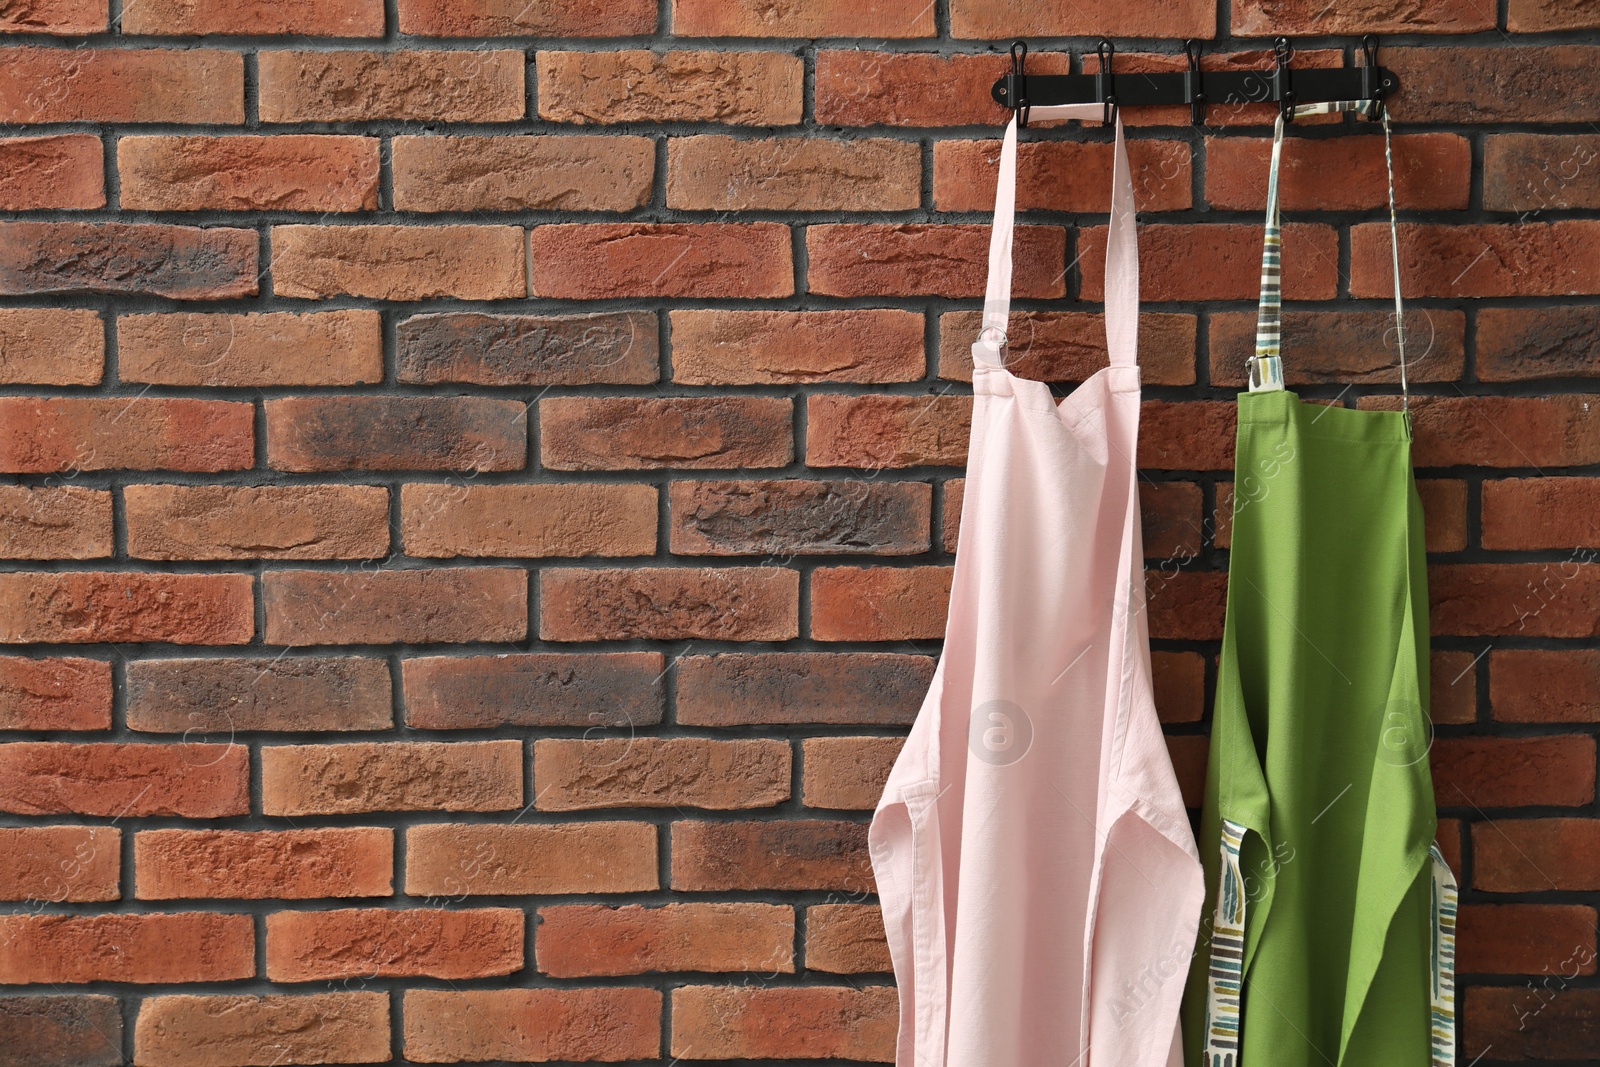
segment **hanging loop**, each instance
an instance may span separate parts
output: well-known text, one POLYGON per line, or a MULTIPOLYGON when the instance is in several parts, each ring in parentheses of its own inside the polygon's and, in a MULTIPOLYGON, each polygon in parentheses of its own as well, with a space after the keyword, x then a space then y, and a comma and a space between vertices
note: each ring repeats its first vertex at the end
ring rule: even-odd
POLYGON ((1378 101, 1380 106, 1371 110, 1367 116, 1370 121, 1378 121, 1382 110, 1387 92, 1385 78, 1377 63, 1378 37, 1374 34, 1366 34, 1362 40, 1363 65, 1359 68, 1361 73, 1361 93, 1363 98, 1378 101))
POLYGON ((1200 67, 1201 46, 1199 42, 1193 39, 1185 39, 1184 49, 1188 64, 1184 79, 1184 97, 1191 106, 1191 121, 1194 126, 1204 125, 1207 97, 1203 90, 1202 73, 1200 67))
POLYGON ((1099 70, 1096 76, 1096 89, 1104 108, 1104 124, 1112 125, 1117 104, 1114 87, 1113 55, 1115 50, 1113 44, 1108 38, 1102 38, 1096 48, 1099 59, 1099 70))
POLYGON ((1010 52, 1012 64, 1010 73, 1007 78, 1006 96, 1010 106, 1016 112, 1019 128, 1027 127, 1029 103, 1027 95, 1025 68, 1027 49, 1025 41, 1018 39, 1011 47, 1010 52))
POLYGON ((1293 122, 1295 95, 1292 86, 1289 63, 1293 55, 1293 49, 1287 37, 1281 36, 1275 39, 1274 48, 1275 67, 1273 77, 1275 96, 1280 106, 1280 116, 1284 122, 1293 122))

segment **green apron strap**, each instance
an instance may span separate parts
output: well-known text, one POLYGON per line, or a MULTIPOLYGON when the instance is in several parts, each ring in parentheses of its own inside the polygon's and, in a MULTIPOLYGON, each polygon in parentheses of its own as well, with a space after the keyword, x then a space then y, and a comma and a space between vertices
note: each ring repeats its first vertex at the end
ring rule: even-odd
MULTIPOLYGON (((1278 185, 1284 120, 1281 112, 1275 122, 1269 177, 1255 352, 1248 362, 1249 391, 1283 390, 1284 386, 1281 359, 1281 236, 1278 185)), ((1396 340, 1404 410, 1408 410, 1408 388, 1394 190, 1391 133, 1387 109, 1380 100, 1360 100, 1311 103, 1294 107, 1295 116, 1354 112, 1371 118, 1375 113, 1381 120, 1385 141, 1385 157, 1394 287, 1396 340)))

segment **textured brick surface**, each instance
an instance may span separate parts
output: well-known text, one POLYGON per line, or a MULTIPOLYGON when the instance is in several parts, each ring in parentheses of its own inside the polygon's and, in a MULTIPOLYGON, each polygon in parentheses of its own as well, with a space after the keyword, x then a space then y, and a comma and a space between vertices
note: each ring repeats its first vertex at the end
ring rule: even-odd
POLYGON ((133 1037, 137 1062, 152 1067, 194 1067, 199 1064, 257 1064, 271 1061, 333 1064, 382 1062, 390 1051, 390 1005, 384 993, 358 990, 297 995, 171 995, 146 998, 140 1005, 133 1037))

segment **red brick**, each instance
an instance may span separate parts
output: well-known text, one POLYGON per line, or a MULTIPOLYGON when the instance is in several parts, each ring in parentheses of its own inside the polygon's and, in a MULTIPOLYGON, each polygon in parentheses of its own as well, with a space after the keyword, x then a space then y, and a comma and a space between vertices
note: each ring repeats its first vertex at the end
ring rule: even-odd
POLYGON ((793 403, 788 397, 724 396, 668 397, 604 397, 576 396, 547 398, 539 402, 539 447, 541 464, 553 470, 613 470, 781 467, 793 461, 793 403))
POLYGON ((0 730, 102 730, 111 727, 112 671, 110 661, 78 657, 62 658, 39 658, 16 656, 0 656, 0 730))
POLYGON ((0 900, 46 903, 116 901, 119 897, 120 829, 102 826, 37 826, 0 828, 0 850, 10 858, 0 874, 0 900))
POLYGON ((681 725, 718 726, 789 724, 861 724, 905 726, 912 722, 930 684, 935 667, 933 657, 890 653, 824 652, 692 655, 680 659, 676 671, 676 721, 681 725))
MULTIPOLYGON (((1109 211, 1112 182, 1113 146, 1110 142, 1048 141, 1025 142, 1018 146, 1016 203, 1019 210, 1040 209, 1101 214, 1109 211)), ((934 143, 933 160, 934 204, 940 211, 994 211, 1000 142, 994 140, 941 140, 934 143)), ((1192 207, 1191 150, 1187 142, 1175 140, 1136 140, 1127 144, 1136 206, 1141 213, 1183 210, 1192 207)))
POLYGON ((803 803, 810 808, 871 810, 876 806, 891 768, 904 740, 898 737, 818 737, 805 739, 802 744, 804 767, 802 781, 803 803))
POLYGON ((0 66, 0 122, 11 124, 74 122, 127 123, 239 124, 244 122, 244 65, 242 52, 200 48, 54 48, 23 46, 6 48, 6 62, 0 66))
POLYGON ((1537 904, 1467 905, 1460 909, 1457 927, 1457 971, 1464 973, 1525 974, 1552 974, 1575 955, 1582 960, 1574 965, 1579 974, 1594 974, 1596 969, 1595 909, 1576 905, 1537 904))
POLYGON ((291 645, 512 641, 524 640, 528 631, 527 574, 519 568, 473 567, 394 571, 269 571, 262 577, 266 643, 291 645))
MULTIPOLYGON (((1282 315, 1283 368, 1288 384, 1398 384, 1400 375, 1393 311, 1350 311, 1330 312, 1287 312, 1282 315)), ((1460 381, 1465 367, 1465 316, 1462 312, 1435 308, 1408 307, 1405 312, 1407 376, 1409 382, 1460 381)), ((1210 380, 1213 385, 1241 388, 1245 385, 1246 359, 1254 353, 1256 312, 1219 312, 1211 316, 1209 348, 1210 380)))
POLYGON ((716 135, 704 135, 669 139, 666 206, 685 210, 874 211, 888 212, 918 208, 921 200, 921 153, 917 143, 895 139, 839 139, 816 136, 747 139, 716 135))
POLYGON ((416 1062, 448 1062, 500 1060, 527 1062, 586 1060, 647 1060, 656 1058, 660 1049, 662 994, 656 989, 630 987, 604 988, 528 988, 455 990, 409 989, 404 992, 404 1044, 406 1058, 416 1062), (473 1025, 462 1026, 463 1019, 473 1020, 473 1025))
POLYGON ((384 10, 381 0, 319 0, 314 4, 276 2, 272 0, 137 0, 121 13, 121 32, 132 35, 182 36, 205 35, 380 37, 384 32, 384 10))
POLYGON ((660 379, 657 317, 649 310, 577 315, 495 315, 472 312, 424 314, 401 320, 397 332, 397 380, 409 383, 467 382, 486 385, 551 385, 650 384, 660 379))
POLYGON ((129 557, 144 559, 360 559, 381 557, 388 552, 388 490, 377 486, 254 486, 131 484, 123 488, 129 557))
POLYGON ((528 237, 531 295, 572 299, 691 297, 780 297, 794 294, 794 275, 789 227, 781 223, 624 223, 551 224, 533 227, 528 237))
POLYGON ((237 657, 134 659, 126 662, 127 726, 134 731, 182 733, 188 740, 230 740, 240 731, 297 731, 384 730, 392 725, 390 682, 386 660, 378 657, 278 655, 270 659, 237 657))
POLYGON ((1495 720, 1512 722, 1600 722, 1600 651, 1591 649, 1553 650, 1525 649, 1498 649, 1490 654, 1490 704, 1495 720))
POLYGON ((762 890, 837 890, 862 893, 873 891, 865 823, 808 819, 729 822, 682 821, 672 824, 671 887, 679 891, 762 890))
POLYGON ((933 640, 943 638, 951 589, 952 569, 941 565, 900 567, 830 567, 813 570, 811 586, 812 599, 811 636, 820 641, 888 641, 933 640))
POLYGON ((393 175, 395 208, 400 211, 557 210, 626 211, 642 206, 648 200, 654 176, 654 141, 636 136, 428 136, 393 137, 393 175))
POLYGON ((621 738, 547 738, 533 742, 533 778, 538 810, 559 811, 617 807, 692 807, 722 810, 768 807, 789 799, 791 751, 787 742, 775 739, 726 740, 696 737, 663 738, 630 736, 621 738))
POLYGON ((500 36, 596 37, 649 35, 656 29, 656 2, 650 0, 539 0, 509 4, 492 0, 400 0, 398 12, 400 33, 420 36, 461 37, 500 36))
POLYGON ((1563 549, 1600 547, 1600 527, 1595 520, 1600 511, 1600 479, 1572 477, 1548 477, 1492 480, 1483 483, 1481 545, 1491 549, 1563 549))
POLYGON ((663 678, 666 658, 659 652, 577 653, 542 653, 483 656, 434 656, 404 659, 401 664, 408 726, 418 729, 467 729, 502 726, 640 727, 660 723, 664 715, 663 678))
POLYGON ((490 908, 466 910, 373 908, 318 911, 281 911, 266 915, 266 976, 272 981, 287 982, 355 978, 419 976, 452 979, 506 975, 523 967, 524 912, 513 908, 490 908))
POLYGON ((473 300, 519 299, 527 294, 522 228, 496 225, 373 225, 281 225, 272 227, 274 293, 283 296, 318 299, 344 295, 406 301, 444 296, 473 300))
POLYGON ((1324 0, 1239 0, 1232 8, 1231 28, 1234 34, 1248 36, 1283 34, 1317 35, 1405 34, 1435 33, 1452 34, 1496 29, 1495 9, 1486 9, 1474 0, 1416 0, 1402 4, 1371 0, 1329 6, 1324 0))
POLYGON ((715 986, 686 986, 672 989, 672 1056, 710 1059, 827 1058, 888 1062, 894 1060, 897 1019, 897 992, 893 986, 841 987, 818 986, 762 988, 715 986))
POLYGON ((1216 7, 1212 0, 1178 0, 1174 2, 1142 0, 1130 3, 1095 0, 1083 4, 1070 0, 988 3, 979 0, 950 0, 951 33, 952 37, 986 39, 1022 36, 1087 36, 1192 37, 1207 39, 1216 36, 1216 7))
POLYGON ((9 612, 0 622, 0 643, 157 641, 181 644, 243 644, 254 636, 252 576, 241 574, 169 574, 71 571, 67 572, 11 572, 0 574, 0 600, 9 603, 9 612))
POLYGON ((775 904, 707 902, 669 904, 663 907, 587 905, 550 906, 539 909, 535 954, 540 972, 560 978, 640 974, 672 971, 793 973, 794 908, 775 904))
POLYGON ((194 1067, 198 1064, 278 1062, 323 1064, 380 1062, 390 1057, 390 1008, 388 992, 352 991, 304 995, 252 994, 205 996, 174 995, 144 998, 139 1005, 134 1042, 136 1062, 149 1067, 194 1067))
MULTIPOLYGON (((1513 468, 1585 465, 1600 461, 1600 435, 1594 432, 1592 423, 1600 414, 1600 395, 1550 395, 1537 397, 1449 396, 1412 398, 1410 409, 1415 429, 1413 460, 1419 468, 1464 465, 1513 468)), ((1357 403, 1363 409, 1399 409, 1399 396, 1364 396, 1357 403)))
POLYGON ((0 32, 69 35, 88 34, 108 28, 108 3, 104 0, 35 0, 35 2, 7 9, 0 17, 0 32))
POLYGON ((260 752, 263 813, 287 816, 395 811, 506 811, 523 806, 522 746, 519 740, 490 740, 457 742, 391 741, 320 745, 265 745, 260 752))
POLYGON ((36 915, 14 914, 0 916, 0 939, 8 948, 0 958, 0 984, 45 983, 55 985, 102 981, 138 983, 184 983, 231 980, 254 977, 254 932, 250 915, 193 912, 182 913, 75 915, 45 914, 36 915))
POLYGON ((172 313, 122 315, 117 320, 118 374, 121 381, 190 386, 347 385, 377 383, 383 379, 381 317, 377 311, 352 309, 310 313, 277 312, 232 314, 172 313))
MULTIPOLYGON (((1564 220, 1555 222, 1470 225, 1400 224, 1402 293, 1408 297, 1543 296, 1600 294, 1600 220, 1564 220)), ((1361 297, 1393 297, 1393 281, 1389 229, 1387 223, 1362 223, 1351 228, 1351 295, 1361 297)))
MULTIPOLYGON (((943 55, 931 53, 901 53, 872 49, 818 49, 815 60, 814 123, 832 126, 866 126, 877 125, 923 127, 1003 124, 1010 116, 989 95, 993 82, 1010 70, 1009 58, 1002 54, 974 55, 943 55)), ((1028 72, 1041 74, 1068 74, 1070 59, 1065 53, 1029 52, 1028 72)))
POLYGON ((0 189, 0 210, 17 211, 40 209, 89 209, 105 207, 106 201, 102 144, 98 137, 90 134, 62 134, 34 137, 8 137, 0 141, 0 176, 5 184, 0 189))
MULTIPOLYGON (((370 137, 280 134, 269 136, 149 136, 121 138, 117 146, 117 165, 120 177, 119 206, 132 210, 176 211, 221 210, 244 211, 276 210, 334 212, 372 211, 378 207, 379 139, 370 137)), ((129 10, 145 10, 143 0, 129 10)))
POLYGON ((1475 370, 1480 381, 1493 382, 1572 377, 1600 377, 1600 350, 1590 342, 1600 329, 1600 308, 1589 306, 1562 306, 1554 307, 1482 308, 1477 315, 1475 370))
POLYGON ((871 554, 894 555, 918 554, 928 551, 931 514, 931 487, 921 482, 876 482, 857 479, 828 482, 796 480, 777 481, 707 482, 675 480, 670 484, 671 550, 675 555, 718 555, 871 554))
POLYGON ((799 56, 775 51, 744 52, 675 50, 663 52, 632 50, 611 52, 539 51, 535 57, 537 116, 548 121, 589 124, 673 122, 715 122, 728 125, 782 126, 801 122, 803 102, 803 62, 799 56))
POLYGON ((169 744, 12 742, 0 747, 0 810, 28 815, 73 814, 109 816, 175 815, 196 818, 215 818, 249 813, 249 754, 245 746, 232 744, 169 744))
POLYGON ((642 822, 588 821, 555 825, 427 824, 406 829, 405 893, 413 897, 444 897, 453 901, 472 895, 596 894, 650 891, 658 888, 657 826, 642 822))
POLYGON ((1600 47, 1566 44, 1547 46, 1384 47, 1380 56, 1383 66, 1393 69, 1402 87, 1391 107, 1394 120, 1401 123, 1591 122, 1600 118, 1600 103, 1587 89, 1600 58, 1600 47))
POLYGON ((1231 471, 1234 464, 1233 448, 1236 435, 1237 405, 1231 401, 1146 401, 1143 405, 1137 463, 1142 469, 1231 471))
POLYGON ((254 461, 253 425, 255 408, 250 403, 170 397, 56 397, 16 396, 0 398, 0 422, 6 429, 0 440, 0 470, 17 473, 107 470, 172 470, 210 472, 248 468, 254 461))
POLYGON ((526 408, 521 401, 468 396, 323 395, 266 400, 265 406, 269 464, 276 469, 301 472, 364 470, 452 470, 485 471, 524 469, 527 450, 526 408))
POLYGON ((448 51, 435 49, 380 51, 335 50, 309 51, 282 49, 259 52, 259 113, 261 122, 366 122, 385 119, 448 122, 501 122, 523 118, 526 113, 524 80, 525 54, 517 50, 448 51))
POLYGON ((1561 0, 1510 0, 1508 7, 1507 28, 1513 32, 1535 32, 1547 30, 1586 29, 1600 27, 1600 9, 1587 0, 1574 3, 1561 0))
POLYGON ((1208 737, 1199 735, 1178 735, 1165 738, 1185 806, 1190 809, 1201 808, 1208 767, 1208 737))
MULTIPOLYGON (((1256 300, 1259 295, 1262 230, 1258 224, 1220 224, 1198 225, 1186 223, 1142 225, 1139 232, 1140 298, 1147 302, 1204 300, 1256 300)), ((1309 223, 1287 223, 1282 227, 1283 297, 1290 300, 1326 300, 1335 297, 1338 281, 1338 235, 1332 226, 1309 223)), ((1105 226, 1084 229, 1079 239, 1078 262, 1082 277, 1082 300, 1104 300, 1105 226)))
POLYGON ((799 636, 799 574, 791 569, 774 565, 718 568, 662 567, 620 569, 558 568, 541 573, 539 638, 546 641, 645 640, 699 640, 780 641, 799 636))
MULTIPOLYGON (((1108 363, 1104 316, 1096 312, 1013 311, 1007 324, 1008 346, 1004 358, 1007 368, 1018 377, 1046 381, 1080 382, 1108 363)), ((1189 314, 1145 313, 1139 316, 1138 341, 1141 380, 1148 385, 1191 385, 1195 383, 1196 317, 1189 314)), ((982 311, 950 311, 939 315, 939 376, 944 379, 970 382, 972 375, 971 344, 977 339, 982 319, 982 311)))
POLYGON ((1571 559, 1561 562, 1518 564, 1456 564, 1437 566, 1430 571, 1433 633, 1463 636, 1505 635, 1555 637, 1592 637, 1600 634, 1600 566, 1571 559))
POLYGON ((1544 892, 1552 890, 1592 891, 1600 888, 1600 825, 1588 818, 1549 818, 1545 819, 1502 819, 1473 823, 1474 889, 1504 893, 1544 892))
MULTIPOLYGON (((1292 140, 1282 148, 1280 170, 1280 203, 1283 210, 1356 210, 1386 206, 1389 176, 1384 160, 1384 143, 1381 135, 1292 140), (1329 174, 1338 174, 1338 181, 1328 181, 1329 174)), ((1394 185, 1397 207, 1419 209, 1463 209, 1469 206, 1471 155, 1468 139, 1452 133, 1404 134, 1393 139, 1394 185)), ((1206 143, 1206 197, 1211 207, 1259 212, 1265 209, 1266 181, 1270 166, 1271 140, 1266 138, 1208 137, 1206 143)))
POLYGON ((164 829, 141 831, 134 836, 136 898, 143 900, 204 898, 219 899, 307 899, 341 897, 387 897, 393 893, 394 848, 392 830, 385 828, 327 828, 266 831, 164 829))
MULTIPOLYGON (((1488 1051, 1503 1060, 1582 1060, 1591 1056, 1600 1035, 1594 1021, 1600 1017, 1600 991, 1586 988, 1572 988, 1567 981, 1552 974, 1543 978, 1537 988, 1529 981, 1507 987, 1467 987, 1463 1007, 1458 1009, 1458 1017, 1464 1017, 1462 1044, 1468 1049, 1488 1051)), ((1557 967, 1562 976, 1570 974, 1573 966, 1585 958, 1576 950, 1557 967)))
POLYGON ((1203 716, 1206 689, 1205 680, 1206 659, 1197 653, 1153 650, 1151 657, 1155 703, 1162 723, 1198 722, 1203 716))
POLYGON ((0 486, 0 558, 27 560, 106 558, 113 554, 111 492, 75 486, 33 487, 21 486, 0 486))
POLYGON ((1548 209, 1580 209, 1600 206, 1600 180, 1591 167, 1600 151, 1600 139, 1594 136, 1511 133, 1488 136, 1484 142, 1484 208, 1493 211, 1542 211, 1548 209))
POLYGON ((1573 734, 1520 738, 1463 737, 1435 739, 1431 752, 1434 791, 1439 806, 1510 807, 1541 805, 1574 806, 1591 804, 1595 795, 1595 740, 1590 736, 1573 734))
POLYGON ((1477 689, 1476 660, 1472 652, 1434 650, 1430 658, 1430 718, 1433 723, 1469 723, 1477 720, 1477 689))
POLYGON ((1150 635, 1157 640, 1218 640, 1222 637, 1226 595, 1226 573, 1183 570, 1153 572, 1147 569, 1146 590, 1150 635))
POLYGON ((877 0, 870 4, 853 3, 848 0, 818 0, 795 4, 767 4, 757 0, 672 0, 672 31, 679 37, 749 37, 784 38, 847 37, 888 38, 930 37, 936 33, 933 8, 922 0, 877 0))
POLYGON ((6 353, 6 359, 0 366, 0 384, 95 385, 103 380, 105 363, 105 324, 99 313, 90 309, 67 308, 2 308, 0 312, 0 345, 6 353))
POLYGON ((1440 818, 1437 823, 1435 841, 1447 864, 1450 868, 1459 886, 1464 884, 1461 848, 1462 821, 1458 819, 1448 819, 1440 818))
POLYGON ((1185 482, 1152 482, 1145 479, 1138 486, 1141 513, 1144 556, 1148 559, 1185 561, 1197 557, 1203 548, 1202 494, 1199 486, 1185 482))
POLYGON ((968 397, 939 395, 935 396, 812 394, 807 397, 807 465, 813 467, 855 467, 873 470, 929 465, 956 466, 964 464, 970 438, 972 401, 968 397))
POLYGON ((446 483, 422 483, 403 486, 401 502, 402 536, 408 555, 428 558, 483 557, 633 556, 654 554, 656 543, 657 489, 647 485, 600 484, 492 485, 469 486, 446 483))
POLYGON ((920 379, 925 371, 922 315, 897 309, 857 309, 833 311, 737 311, 711 309, 671 311, 673 381, 691 385, 765 384, 821 382, 898 382, 920 379))
POLYGON ((0 223, 0 295, 91 292, 148 295, 180 300, 217 299, 254 295, 258 292, 258 235, 254 230, 222 227, 194 227, 149 223, 18 221, 0 223))
POLYGON ((102 995, 47 995, 25 994, 0 997, 0 1047, 5 1048, 6 1067, 120 1067, 127 1062, 122 1055, 123 1029, 120 998, 102 995))
POLYGON ((1424 513, 1426 548, 1428 552, 1456 552, 1465 549, 1467 541, 1467 488, 1465 482, 1449 479, 1423 479, 1416 482, 1424 513))
MULTIPOLYGON (((918 296, 979 297, 985 293, 990 226, 913 223, 842 223, 809 226, 806 233, 808 291, 831 296, 918 296)), ((1065 237, 1062 228, 1051 226, 1020 226, 1015 232, 1015 297, 1062 297, 1065 293, 1065 237)))
POLYGON ((892 962, 885 937, 880 908, 874 904, 814 904, 806 908, 805 964, 806 970, 836 973, 891 972, 892 962))

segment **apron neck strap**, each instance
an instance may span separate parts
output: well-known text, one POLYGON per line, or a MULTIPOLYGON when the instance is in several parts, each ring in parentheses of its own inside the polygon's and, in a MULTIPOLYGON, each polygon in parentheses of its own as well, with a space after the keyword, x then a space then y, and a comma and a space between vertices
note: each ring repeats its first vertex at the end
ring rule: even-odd
MULTIPOLYGON (((1111 365, 1132 366, 1137 364, 1138 257, 1132 182, 1120 112, 1115 117, 1114 164, 1106 256, 1104 292, 1107 344, 1111 365)), ((1003 365, 1011 295, 1013 234, 1015 219, 1018 123, 1014 112, 1002 142, 982 327, 972 350, 975 361, 1003 365)), ((1029 118, 1103 119, 1105 107, 1102 103, 1032 106, 1029 118)))
MULTIPOLYGON (((1269 177, 1255 352, 1248 362, 1250 392, 1284 389, 1281 359, 1281 275, 1278 179, 1285 120, 1280 112, 1275 124, 1269 177)), ((1403 312, 1401 294, 1391 137, 1388 113, 1381 101, 1360 100, 1312 103, 1295 107, 1296 116, 1352 111, 1371 117, 1375 112, 1380 117, 1384 134, 1395 309, 1395 333, 1404 408, 1409 405, 1403 312)))

